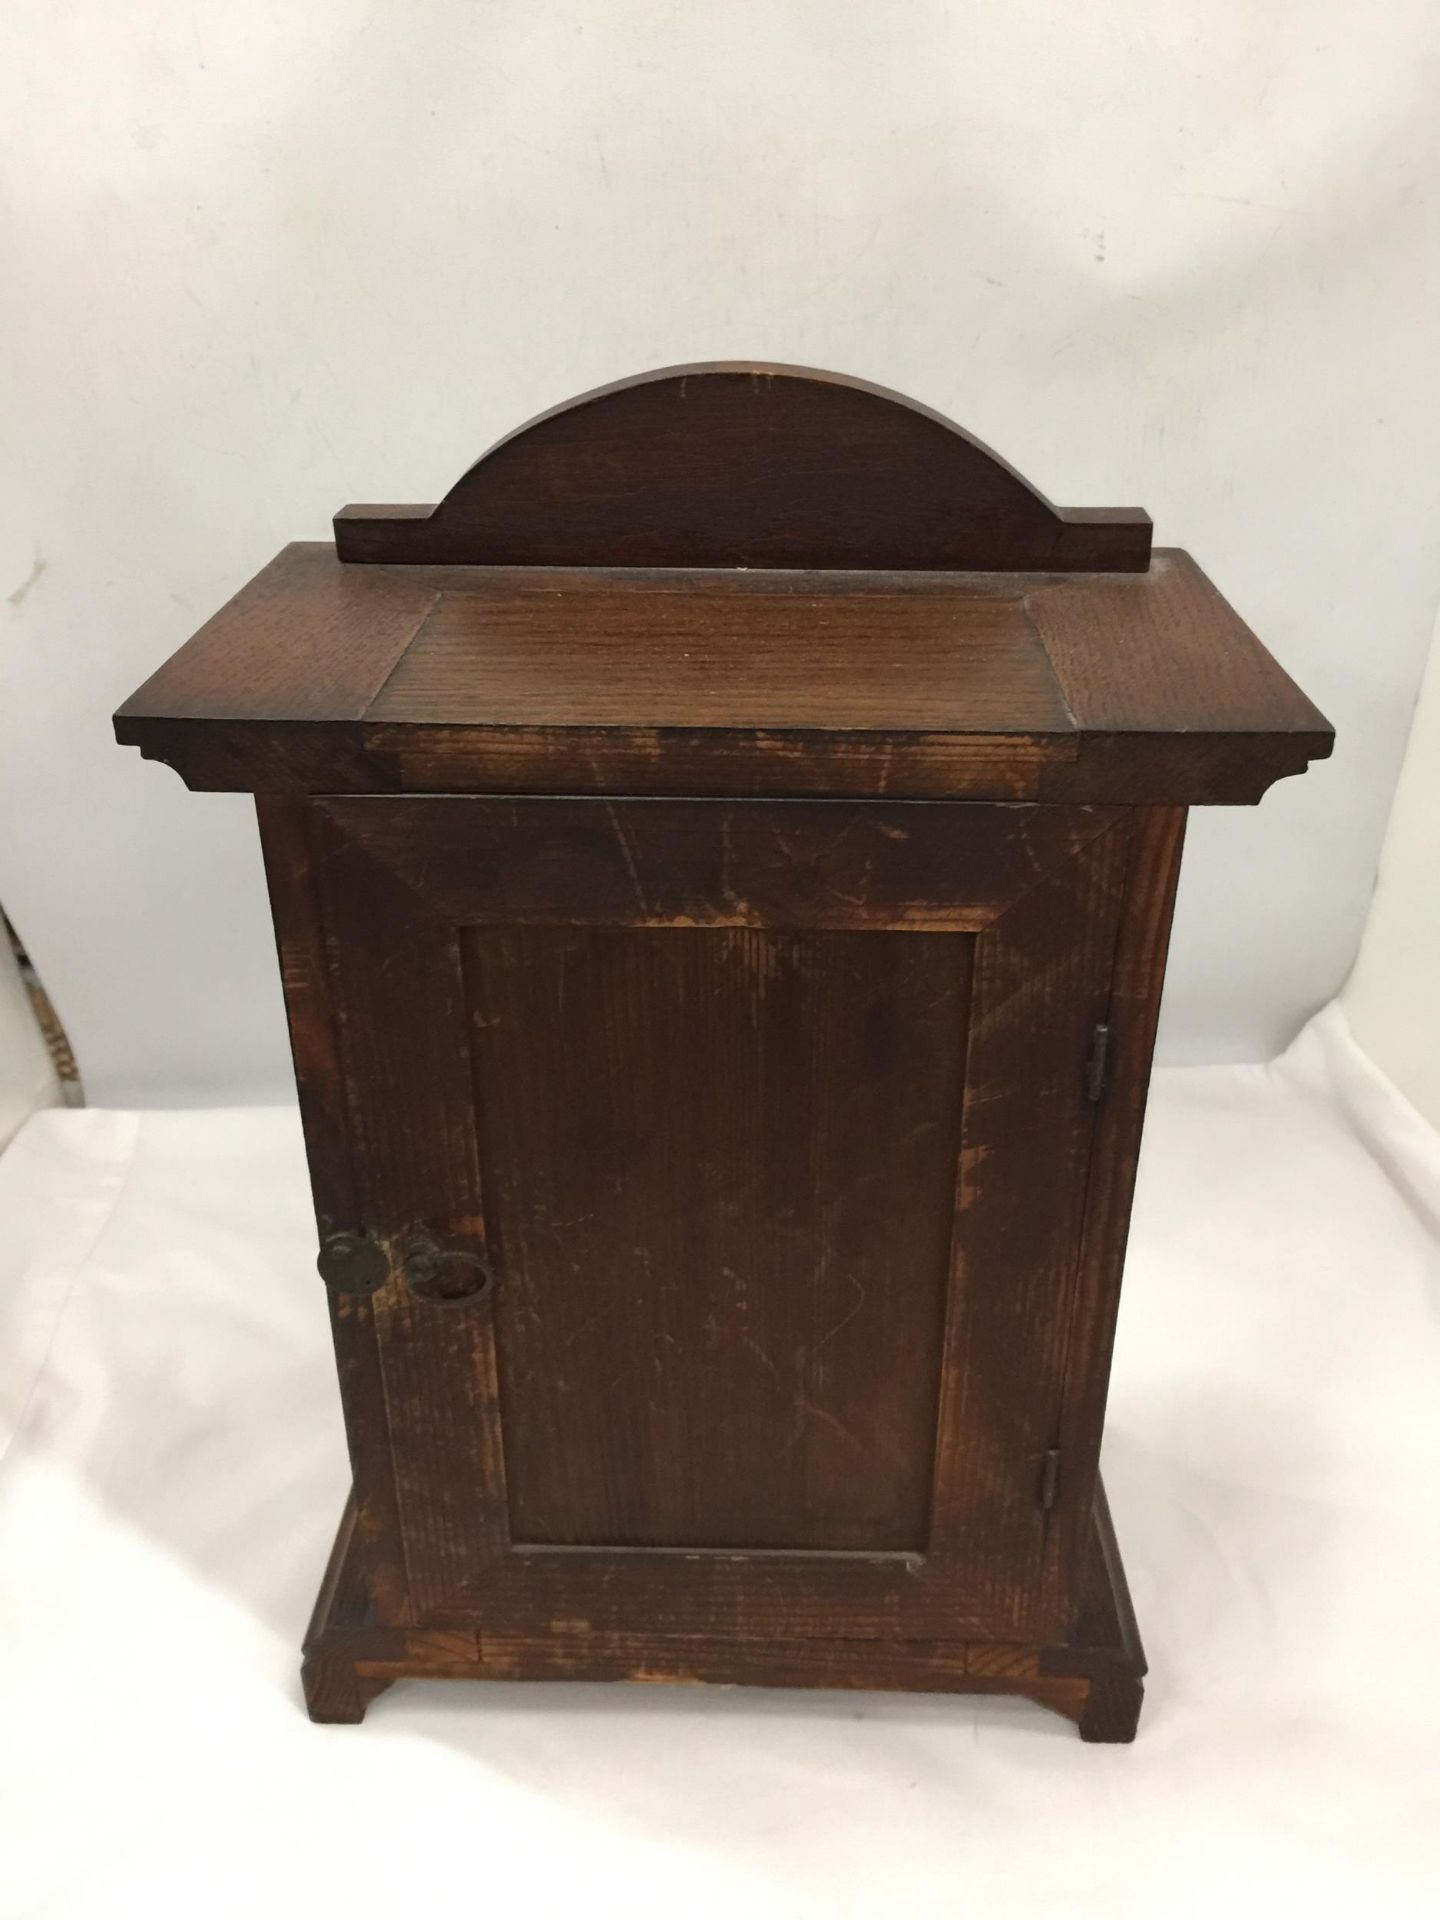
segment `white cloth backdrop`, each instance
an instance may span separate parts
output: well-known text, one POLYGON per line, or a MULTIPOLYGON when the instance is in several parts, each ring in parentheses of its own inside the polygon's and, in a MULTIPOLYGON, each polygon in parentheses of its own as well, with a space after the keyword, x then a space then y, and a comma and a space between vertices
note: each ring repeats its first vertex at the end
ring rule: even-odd
POLYGON ((1023 1702, 605 1686, 402 1683, 372 1706, 363 1729, 312 1728, 299 1702, 296 1649, 344 1494, 343 1452, 296 1117, 291 1110, 46 1113, 31 1120, 0 1166, 0 1916, 70 1917, 505 1913, 645 1920, 871 1920, 880 1915, 1198 1920, 1249 1909, 1340 1920, 1431 1920, 1440 1906, 1440 1636, 1434 1627, 1440 1568, 1440 1141, 1358 1052, 1332 1009, 1274 1067, 1171 1070, 1158 1076, 1139 1195, 1104 1464, 1152 1671, 1137 1744, 1088 1749, 1065 1722, 1023 1702))
POLYGON ((1338 988, 1352 961, 1440 584, 1440 118, 1436 0, 851 0, 370 0, 9 0, 0 68, 0 242, 6 266, 0 337, 0 890, 70 1028, 91 1099, 113 1106, 284 1099, 290 1078, 251 811, 242 799, 188 797, 171 773, 111 744, 108 712, 287 539, 320 536, 347 499, 434 500, 490 441, 537 411, 602 382, 676 360, 753 357, 817 364, 883 381, 953 415, 1064 504, 1144 504, 1164 541, 1189 547, 1341 730, 1334 763, 1276 789, 1259 811, 1207 812, 1193 820, 1161 1046, 1183 1061, 1270 1058, 1338 988))

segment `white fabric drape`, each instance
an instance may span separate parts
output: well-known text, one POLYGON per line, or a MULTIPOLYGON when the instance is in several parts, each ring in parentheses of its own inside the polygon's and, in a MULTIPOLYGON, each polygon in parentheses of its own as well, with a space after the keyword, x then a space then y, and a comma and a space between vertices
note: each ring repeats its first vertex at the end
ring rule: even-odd
POLYGON ((1135 1223, 1106 1449, 1107 1480, 1153 1673, 1136 1746, 1086 1749, 1066 1723, 1020 1701, 619 1687, 402 1684, 375 1703, 362 1730, 310 1727, 299 1701, 296 1650, 345 1489, 344 1453, 296 1119, 292 1110, 42 1113, 0 1160, 0 1913, 26 1915, 555 1912, 624 1916, 1103 1915, 1211 1916, 1253 1903, 1309 1915, 1430 1916, 1440 1898, 1435 1715, 1440 1708, 1440 1419, 1440 1143, 1357 1051, 1332 1008, 1272 1067, 1169 1070, 1157 1078, 1135 1223))

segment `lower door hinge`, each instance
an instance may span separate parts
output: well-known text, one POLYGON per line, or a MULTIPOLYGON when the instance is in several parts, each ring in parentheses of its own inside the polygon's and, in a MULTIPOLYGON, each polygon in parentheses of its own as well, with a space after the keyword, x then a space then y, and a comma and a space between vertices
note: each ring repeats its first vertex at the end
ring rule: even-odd
POLYGON ((1041 1510, 1050 1511, 1055 1505, 1058 1491, 1060 1456, 1059 1449, 1051 1449, 1042 1455, 1038 1491, 1041 1510))
POLYGON ((1108 1081, 1108 1068, 1112 1029, 1107 1021, 1096 1023, 1092 1030, 1090 1047, 1085 1066, 1084 1080, 1086 1097, 1090 1102, 1100 1102, 1106 1090, 1108 1081))

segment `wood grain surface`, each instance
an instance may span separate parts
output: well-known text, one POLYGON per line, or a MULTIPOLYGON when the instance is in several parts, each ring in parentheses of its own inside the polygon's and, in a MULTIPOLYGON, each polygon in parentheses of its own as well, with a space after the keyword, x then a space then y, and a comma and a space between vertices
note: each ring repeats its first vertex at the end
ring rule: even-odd
POLYGON ((927 1542, 968 1013, 971 941, 960 935, 518 927, 470 927, 464 940, 487 1211, 501 1274, 497 1305, 511 1527, 519 1543, 923 1551, 927 1542))
POLYGON ((1143 569, 1149 556, 1150 520, 1140 509, 1059 510, 995 454, 934 411, 869 383, 811 369, 752 363, 720 363, 665 369, 614 384, 544 413, 502 440, 458 481, 438 507, 347 507, 335 519, 336 550, 350 562, 756 567, 967 568, 976 566, 1143 569))
POLYGON ((419 1631, 399 1629, 377 1622, 366 1605, 366 1566, 358 1548, 353 1502, 346 1510, 305 1643, 304 1686, 312 1719, 357 1723, 372 1700, 400 1678, 549 1679, 678 1684, 734 1684, 1023 1696, 1075 1722, 1084 1740, 1122 1743, 1135 1737, 1146 1667, 1102 1487, 1094 1507, 1086 1517, 1080 1584, 1084 1606, 1063 1639, 1031 1646, 946 1635, 904 1637, 883 1632, 863 1636, 664 1631, 652 1625, 635 1632, 568 1617, 517 1628, 495 1623, 419 1631))
POLYGON ((290 546, 121 707, 115 732, 201 789, 256 792, 355 1484, 305 1644, 304 1692, 314 1718, 351 1722, 398 1676, 596 1678, 1021 1693, 1070 1716, 1088 1741, 1133 1738, 1146 1670, 1097 1468, 1112 1341, 1187 805, 1247 802, 1332 749, 1330 727, 1186 553, 1152 549, 1143 513, 1059 509, 953 424, 884 390, 804 370, 727 365, 646 375, 544 415, 490 451, 435 508, 346 509, 331 546, 290 546))
POLYGON ((1148 572, 1135 575, 903 574, 345 567, 328 547, 292 546, 119 710, 116 736, 173 765, 199 789, 319 792, 434 791, 824 793, 1136 803, 1257 800, 1269 784, 1331 751, 1330 728, 1185 554, 1160 552, 1148 572))
POLYGON ((349 1179, 322 1154, 313 1165, 321 1220, 356 1217, 391 1258, 390 1280, 345 1315, 347 1416, 362 1436, 384 1423, 393 1473, 395 1538, 367 1505, 376 1559, 405 1570, 412 1621, 524 1620, 557 1608, 622 1627, 664 1617, 677 1632, 771 1615, 790 1632, 857 1632, 877 1617, 912 1633, 959 1621, 999 1639, 1058 1633, 1068 1600, 1050 1564, 1041 1468, 1060 1421, 1068 1316, 1095 1114, 1084 1093, 1085 1050, 1108 984, 1131 830, 1124 810, 845 803, 628 802, 404 798, 316 802, 267 823, 273 870, 309 873, 315 905, 276 889, 283 948, 307 951, 308 925, 324 927, 325 1004, 292 963, 297 1058, 333 1049, 340 1077, 308 1075, 307 1117, 318 1140, 349 1140, 349 1179), (474 1305, 432 1304, 407 1284, 402 1246, 420 1229, 493 1261, 494 1290, 474 1305), (646 911, 679 879, 681 913, 646 911), (922 927, 906 918, 915 896, 934 903, 922 927), (765 908, 736 919, 741 885, 765 908))

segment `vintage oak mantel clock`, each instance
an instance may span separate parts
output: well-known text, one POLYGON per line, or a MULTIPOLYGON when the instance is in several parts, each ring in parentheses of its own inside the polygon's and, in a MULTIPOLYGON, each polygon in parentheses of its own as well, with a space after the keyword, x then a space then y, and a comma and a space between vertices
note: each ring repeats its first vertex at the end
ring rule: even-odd
POLYGON ((1133 1737, 1145 1669, 1096 1465, 1125 1242, 1186 808, 1249 802, 1332 747, 1332 731, 1183 551, 1156 551, 1140 510, 1059 510, 957 427, 887 391, 799 368, 719 364, 644 375, 542 416, 482 457, 437 507, 346 507, 329 543, 290 545, 120 709, 117 737, 176 767, 191 788, 255 792, 283 975, 355 1483, 305 1647, 305 1694, 315 1719, 354 1720, 400 1676, 641 1679, 1025 1694, 1074 1718, 1087 1740, 1133 1737))

